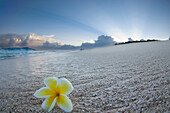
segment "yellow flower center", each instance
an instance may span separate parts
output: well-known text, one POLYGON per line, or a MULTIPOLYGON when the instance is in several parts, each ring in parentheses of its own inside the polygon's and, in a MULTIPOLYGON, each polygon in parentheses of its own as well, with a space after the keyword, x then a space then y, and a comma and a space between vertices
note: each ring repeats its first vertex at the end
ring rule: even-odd
POLYGON ((56 93, 57 98, 59 95, 60 97, 60 93, 56 93))

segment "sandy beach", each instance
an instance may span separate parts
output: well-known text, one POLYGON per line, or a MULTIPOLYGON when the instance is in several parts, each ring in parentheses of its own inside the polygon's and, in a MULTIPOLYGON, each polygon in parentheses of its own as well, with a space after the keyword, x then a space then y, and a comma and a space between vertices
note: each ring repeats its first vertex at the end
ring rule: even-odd
MULTIPOLYGON (((74 85, 74 91, 69 96, 73 104, 73 112, 168 112, 170 111, 170 99, 169 95, 170 89, 170 44, 170 40, 165 42, 153 42, 130 44, 99 48, 80 51, 77 51, 60 54, 48 54, 44 55, 20 57, 0 60, 0 112, 44 112, 41 107, 41 105, 44 100, 35 98, 33 95, 38 89, 45 86, 43 82, 44 78, 54 76, 60 78, 65 77, 74 85)), ((51 112, 64 112, 56 104, 51 112)))

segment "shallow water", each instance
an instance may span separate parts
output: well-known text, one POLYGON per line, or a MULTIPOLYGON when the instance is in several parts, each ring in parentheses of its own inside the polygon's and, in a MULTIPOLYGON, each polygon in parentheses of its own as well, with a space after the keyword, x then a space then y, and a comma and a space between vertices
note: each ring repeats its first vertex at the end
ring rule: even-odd
POLYGON ((60 54, 69 52, 72 50, 37 50, 29 48, 3 48, 5 49, 1 48, 0 49, 0 60, 6 59, 19 57, 32 56, 43 56, 47 54, 57 54, 55 53, 60 54))
MULTIPOLYGON (((64 77, 71 81, 75 89, 70 95, 72 101, 74 106, 73 112, 90 112, 96 111, 100 112, 123 111, 146 111, 151 112, 155 111, 162 112, 169 111, 168 105, 169 105, 169 93, 170 60, 170 41, 165 42, 153 42, 129 44, 85 50, 81 51, 67 52, 60 54, 54 52, 53 54, 47 54, 36 56, 18 57, 20 58, 0 60, 0 111, 4 112, 8 111, 23 112, 42 112, 41 105, 43 99, 37 99, 32 95, 36 90, 44 86, 43 81, 44 78, 54 76, 59 77, 64 77)), ((56 105, 52 112, 61 111, 56 105)))

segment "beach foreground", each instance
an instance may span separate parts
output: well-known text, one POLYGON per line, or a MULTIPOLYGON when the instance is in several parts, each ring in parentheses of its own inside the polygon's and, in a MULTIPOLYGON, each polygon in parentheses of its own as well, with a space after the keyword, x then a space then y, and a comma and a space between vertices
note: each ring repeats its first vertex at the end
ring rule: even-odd
MULTIPOLYGON (((73 104, 73 112, 124 112, 122 111, 131 112, 169 112, 169 95, 170 89, 169 85, 170 83, 169 79, 170 75, 170 41, 165 42, 152 42, 135 44, 119 45, 110 47, 98 48, 89 50, 79 51, 61 54, 49 54, 41 56, 31 56, 0 60, 0 112, 44 112, 41 107, 43 99, 38 99, 33 96, 36 90, 45 86, 43 82, 44 78, 54 76, 60 78, 65 77, 72 83, 75 89, 69 96, 73 104)), ((53 112, 63 112, 56 104, 52 111, 53 112)))

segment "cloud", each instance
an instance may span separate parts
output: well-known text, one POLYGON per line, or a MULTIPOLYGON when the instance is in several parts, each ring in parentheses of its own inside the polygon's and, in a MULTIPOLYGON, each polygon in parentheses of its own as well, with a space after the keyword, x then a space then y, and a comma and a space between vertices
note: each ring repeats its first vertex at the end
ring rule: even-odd
POLYGON ((115 43, 115 42, 111 36, 108 36, 102 35, 97 38, 99 39, 95 41, 95 45, 98 46, 108 46, 116 44, 115 43))
POLYGON ((38 48, 41 49, 67 49, 65 50, 72 49, 79 49, 78 45, 76 48, 76 46, 68 45, 61 43, 56 42, 52 43, 51 43, 47 41, 44 43, 43 44, 43 45, 38 48))
POLYGON ((54 37, 54 35, 44 35, 40 36, 36 35, 33 33, 32 33, 27 35, 25 34, 0 34, 0 48, 4 48, 17 47, 28 47, 38 49, 74 49, 78 48, 78 47, 70 45, 67 45, 62 43, 56 42, 56 40, 51 37, 54 37))
POLYGON ((0 47, 11 47, 18 46, 22 45, 22 42, 26 39, 27 35, 15 34, 0 34, 0 47))
POLYGON ((44 36, 38 36, 32 33, 33 34, 29 34, 26 38, 21 44, 22 46, 35 47, 40 46, 45 42, 49 40, 50 39, 46 39, 44 36))
POLYGON ((95 44, 86 42, 87 43, 82 43, 81 48, 84 49, 95 48, 95 44))
POLYGON ((33 47, 33 48, 38 46, 42 46, 44 42, 48 41, 49 42, 50 42, 54 39, 50 38, 55 36, 53 35, 46 35, 40 36, 36 35, 33 33, 27 35, 25 34, 0 34, 0 46, 1 48, 14 47, 33 47))
POLYGON ((57 42, 53 43, 51 43, 47 41, 43 43, 42 46, 38 47, 44 49, 55 49, 59 47, 61 45, 57 42))
POLYGON ((109 46, 114 45, 116 43, 111 36, 107 36, 103 35, 99 36, 98 39, 90 42, 82 43, 82 45, 81 46, 77 46, 69 45, 57 42, 51 37, 54 37, 54 35, 44 35, 40 36, 36 35, 33 33, 27 35, 25 34, 0 34, 0 48, 18 47, 28 47, 36 49, 78 49, 83 48, 85 49, 98 47, 109 46), (92 42, 94 43, 91 43, 92 42))
POLYGON ((85 49, 99 47, 110 46, 115 45, 116 42, 114 40, 111 36, 102 35, 100 36, 99 36, 97 40, 94 41, 94 43, 90 43, 86 42, 87 43, 82 43, 81 48, 85 49))
POLYGON ((56 35, 44 35, 40 37, 47 38, 51 38, 55 36, 56 35))
POLYGON ((128 38, 128 42, 133 42, 134 40, 132 38, 128 38))

